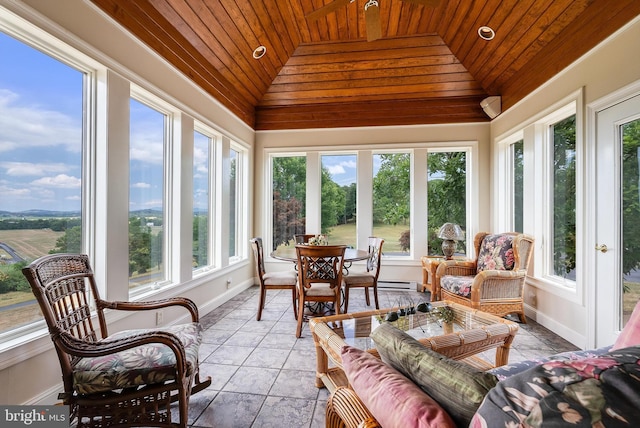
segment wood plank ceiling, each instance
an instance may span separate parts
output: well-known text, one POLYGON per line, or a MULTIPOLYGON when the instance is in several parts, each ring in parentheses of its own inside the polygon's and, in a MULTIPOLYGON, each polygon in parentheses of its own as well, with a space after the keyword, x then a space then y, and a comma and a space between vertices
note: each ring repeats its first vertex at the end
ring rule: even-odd
POLYGON ((255 130, 264 130, 475 122, 489 120, 480 107, 480 101, 490 95, 501 95, 503 112, 640 13, 640 0, 443 0, 435 7, 414 4, 408 0, 379 0, 382 39, 366 42, 364 6, 367 0, 354 0, 317 21, 305 19, 306 15, 333 0, 92 0, 96 5, 223 104, 255 130), (495 38, 488 42, 477 35, 480 26, 490 26, 495 32, 495 38), (266 54, 260 59, 253 59, 254 48, 266 46, 266 54))

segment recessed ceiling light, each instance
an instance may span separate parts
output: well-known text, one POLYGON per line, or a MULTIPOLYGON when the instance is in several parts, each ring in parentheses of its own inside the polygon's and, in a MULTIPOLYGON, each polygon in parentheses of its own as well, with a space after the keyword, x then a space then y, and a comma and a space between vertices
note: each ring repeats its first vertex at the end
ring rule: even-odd
POLYGON ((257 47, 253 52, 253 58, 255 59, 259 59, 263 57, 266 53, 267 49, 266 47, 261 45, 262 46, 257 47))
POLYGON ((481 26, 478 30, 478 35, 483 39, 488 41, 493 39, 495 36, 495 31, 491 28, 487 26, 481 26))

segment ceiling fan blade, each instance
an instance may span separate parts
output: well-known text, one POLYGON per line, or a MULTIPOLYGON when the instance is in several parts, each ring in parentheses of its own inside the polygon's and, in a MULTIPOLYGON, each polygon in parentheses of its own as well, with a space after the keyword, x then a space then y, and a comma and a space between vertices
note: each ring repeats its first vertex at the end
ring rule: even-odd
POLYGON ((401 0, 406 2, 429 7, 436 7, 440 5, 441 0, 401 0))
POLYGON ((306 18, 311 21, 315 21, 321 18, 350 3, 353 0, 335 0, 326 5, 306 15, 306 18))
POLYGON ((367 41, 373 41, 381 38, 382 36, 381 30, 380 13, 380 9, 377 3, 374 5, 369 5, 365 7, 365 19, 366 25, 367 41))

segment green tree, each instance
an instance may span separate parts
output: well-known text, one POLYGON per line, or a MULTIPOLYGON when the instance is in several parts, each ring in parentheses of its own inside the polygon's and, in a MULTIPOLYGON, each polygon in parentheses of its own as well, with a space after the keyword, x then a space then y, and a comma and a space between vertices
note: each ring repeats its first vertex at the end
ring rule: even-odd
POLYGON ((152 266, 161 267, 163 260, 163 236, 164 234, 162 230, 156 234, 151 234, 150 239, 150 258, 152 266))
POLYGON ((321 233, 326 234, 330 233, 330 228, 338 224, 343 216, 345 211, 346 199, 346 195, 344 189, 337 184, 332 178, 330 173, 326 167, 322 167, 321 175, 321 198, 322 202, 321 211, 321 233))
POLYGON ((135 272, 141 273, 146 273, 151 266, 151 229, 143 223, 141 218, 137 217, 133 217, 129 219, 129 261, 130 259, 129 274, 131 275, 135 272))
POLYGON ((193 222, 193 227, 192 254, 194 267, 198 267, 208 263, 208 236, 209 219, 207 214, 194 215, 193 222))
POLYGON ((81 226, 76 226, 66 229, 64 235, 63 235, 57 239, 55 246, 52 250, 49 251, 50 254, 59 253, 80 253, 82 246, 82 230, 81 226))
POLYGON ((373 198, 374 202, 373 217, 373 222, 395 225, 400 224, 406 224, 410 214, 410 192, 406 191, 410 188, 410 155, 406 153, 399 154, 384 154, 380 155, 381 163, 380 168, 373 180, 373 198))
POLYGON ((554 174, 553 193, 553 254, 554 274, 562 276, 571 276, 576 266, 576 197, 575 156, 576 116, 573 115, 553 125, 554 174))
POLYGON ((22 261, 17 263, 7 264, 0 264, 0 294, 15 291, 30 291, 30 287, 23 274, 21 269, 27 265, 27 261, 22 261))
POLYGON ((273 159, 272 167, 273 205, 273 233, 272 240, 274 249, 279 245, 288 244, 295 234, 305 234, 305 221, 306 175, 306 157, 278 157, 273 159))
MULTIPOLYGON (((439 152, 429 154, 427 161, 428 172, 429 176, 427 197, 428 201, 428 254, 441 254, 442 240, 436 236, 440 227, 447 222, 459 224, 464 231, 466 227, 466 152, 439 152)), ((458 251, 466 252, 463 242, 458 242, 458 251)))
POLYGON ((343 214, 342 213, 341 223, 347 224, 350 221, 355 220, 357 213, 357 188, 356 183, 352 183, 347 186, 343 186, 342 188, 346 196, 345 202, 345 206, 343 214))
POLYGON ((622 150, 622 170, 623 176, 622 193, 622 208, 623 212, 622 231, 623 240, 622 265, 623 274, 627 275, 633 270, 640 268, 640 226, 640 191, 639 187, 640 179, 639 157, 640 151, 640 120, 635 120, 622 126, 623 145, 622 150))

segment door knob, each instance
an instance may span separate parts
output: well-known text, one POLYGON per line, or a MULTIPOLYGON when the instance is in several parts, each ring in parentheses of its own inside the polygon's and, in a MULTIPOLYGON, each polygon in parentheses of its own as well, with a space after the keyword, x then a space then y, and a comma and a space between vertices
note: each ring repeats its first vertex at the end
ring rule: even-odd
POLYGON ((595 245, 595 249, 603 253, 606 253, 608 250, 608 248, 606 244, 595 245))

